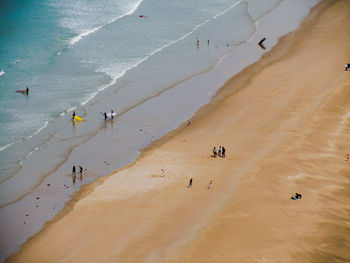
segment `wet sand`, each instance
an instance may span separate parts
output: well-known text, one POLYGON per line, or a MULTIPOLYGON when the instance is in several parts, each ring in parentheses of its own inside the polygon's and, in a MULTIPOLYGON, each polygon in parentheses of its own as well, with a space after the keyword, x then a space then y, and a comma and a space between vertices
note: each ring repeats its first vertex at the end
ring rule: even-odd
POLYGON ((345 160, 346 153, 350 151, 350 72, 344 71, 344 65, 350 58, 350 32, 347 27, 350 11, 350 2, 345 0, 326 0, 315 8, 298 30, 282 38, 277 46, 257 63, 249 67, 229 81, 208 105, 202 107, 192 120, 189 126, 185 124, 147 148, 135 163, 84 187, 55 219, 49 223, 23 246, 19 252, 9 258, 7 262, 343 262, 350 261, 350 163, 345 160), (226 158, 211 157, 213 147, 222 145, 227 149, 226 158), (293 201, 289 198, 296 192, 302 194, 302 200, 293 201), (187 188, 190 178, 193 178, 193 187, 187 188), (209 180, 213 180, 212 188, 208 189, 209 180), (161 168, 166 172, 163 178, 161 168))

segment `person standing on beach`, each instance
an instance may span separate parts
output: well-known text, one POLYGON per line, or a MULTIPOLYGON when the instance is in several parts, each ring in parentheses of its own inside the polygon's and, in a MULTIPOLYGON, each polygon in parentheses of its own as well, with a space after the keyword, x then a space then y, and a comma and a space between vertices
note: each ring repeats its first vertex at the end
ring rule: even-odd
POLYGON ((165 177, 165 173, 164 169, 161 169, 162 173, 162 177, 165 177))
POLYGON ((210 182, 208 186, 208 188, 209 190, 212 186, 212 180, 210 180, 210 182))
POLYGON ((76 168, 74 164, 72 170, 72 175, 76 175, 76 168))
POLYGON ((347 153, 346 160, 349 161, 350 157, 349 153, 347 153))
POLYGON ((223 145, 222 150, 222 156, 220 157, 225 158, 225 154, 226 150, 223 145))
POLYGON ((27 96, 29 93, 29 89, 27 85, 26 92, 25 92, 27 96))
POLYGON ((222 147, 220 145, 218 152, 218 156, 221 157, 222 153, 222 147))
POLYGON ((348 71, 349 66, 349 62, 347 65, 346 63, 344 67, 345 71, 348 71))
POLYGON ((192 187, 193 179, 192 177, 189 182, 188 188, 191 188, 192 187))
POLYGON ((80 178, 79 176, 80 181, 82 181, 83 175, 83 167, 79 165, 79 170, 80 178))
POLYGON ((196 37, 196 41, 197 47, 199 47, 200 41, 198 37, 196 37))
POLYGON ((216 159, 217 153, 216 147, 215 146, 213 149, 213 155, 216 159))
POLYGON ((107 119, 107 114, 108 113, 104 112, 104 117, 106 121, 107 119))

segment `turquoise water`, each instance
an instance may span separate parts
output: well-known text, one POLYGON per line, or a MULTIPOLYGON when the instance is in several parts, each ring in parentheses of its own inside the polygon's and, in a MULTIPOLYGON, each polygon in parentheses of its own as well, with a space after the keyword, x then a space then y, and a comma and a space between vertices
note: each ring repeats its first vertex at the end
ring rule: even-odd
POLYGON ((279 36, 295 28, 308 11, 318 0, 152 0, 36 0, 29 2, 16 0, 0 1, 0 211, 0 260, 13 251, 55 214, 79 187, 71 184, 70 171, 72 165, 78 162, 90 170, 84 183, 89 182, 135 160, 140 150, 151 142, 177 127, 188 118, 216 92, 228 78, 259 58, 265 52, 250 42, 267 35, 267 48, 275 44, 279 36), (51 185, 45 205, 41 203, 40 209, 35 208, 32 197, 47 191, 46 187, 47 179, 51 185), (105 123, 100 112, 112 110, 119 112, 119 118, 113 123, 105 123), (38 215, 32 222, 27 221, 26 228, 17 228, 18 224, 23 225, 22 212, 31 210, 38 215), (72 109, 85 121, 76 125, 70 121, 72 109), (29 96, 14 92, 28 86, 30 90, 29 96), (279 15, 272 12, 280 6, 286 4, 279 15), (71 188, 67 191, 59 188, 69 183, 71 188), (265 32, 260 32, 260 22, 264 23, 265 32), (221 62, 230 56, 229 65, 221 62), (200 38, 200 46, 196 46, 196 37, 200 38), (109 160, 109 167, 105 166, 104 160, 109 160), (281 23, 274 22, 282 17, 281 23))

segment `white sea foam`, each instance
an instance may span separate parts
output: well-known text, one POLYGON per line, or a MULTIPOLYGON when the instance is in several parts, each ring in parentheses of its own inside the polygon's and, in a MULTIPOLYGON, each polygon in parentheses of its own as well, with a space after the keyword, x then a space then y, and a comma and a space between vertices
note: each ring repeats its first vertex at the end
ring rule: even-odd
POLYGON ((16 141, 15 141, 0 148, 0 152, 17 143, 21 142, 23 140, 18 140, 16 141))
POLYGON ((4 75, 5 73, 2 69, 0 72, 0 76, 4 75))
POLYGON ((122 15, 119 16, 102 25, 96 27, 92 29, 86 31, 74 37, 70 40, 70 45, 73 45, 80 41, 83 38, 99 30, 107 25, 108 25, 124 17, 132 14, 136 11, 139 6, 143 1, 144 0, 140 0, 127 12, 122 15))
MULTIPOLYGON (((92 99, 101 91, 102 91, 116 83, 118 79, 125 75, 127 71, 137 67, 139 65, 144 62, 152 56, 158 53, 164 49, 184 39, 189 36, 197 30, 197 29, 206 24, 213 19, 215 19, 229 11, 235 7, 239 4, 245 0, 240 0, 228 8, 212 17, 197 25, 191 30, 187 33, 185 34, 181 37, 172 41, 165 45, 155 50, 144 57, 134 64, 126 68, 120 73, 116 74, 118 75, 111 74, 111 70, 101 69, 101 68, 95 71, 97 72, 101 72, 106 74, 112 78, 112 81, 95 92, 90 95, 85 101, 81 103, 81 105, 85 105, 86 104, 92 99)), ((132 13, 136 10, 138 6, 142 1, 141 0, 135 9, 132 13)), ((113 21, 112 21, 108 23, 112 23, 113 21)))
POLYGON ((36 131, 32 134, 27 137, 27 139, 29 139, 33 137, 33 136, 37 134, 45 128, 46 128, 49 122, 50 121, 46 121, 43 126, 42 126, 36 131))

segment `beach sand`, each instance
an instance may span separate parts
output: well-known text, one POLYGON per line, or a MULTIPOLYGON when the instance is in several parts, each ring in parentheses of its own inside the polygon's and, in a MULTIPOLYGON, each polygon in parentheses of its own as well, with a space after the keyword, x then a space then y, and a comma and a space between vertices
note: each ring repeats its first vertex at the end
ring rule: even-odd
POLYGON ((180 127, 146 149, 136 162, 108 176, 83 187, 59 214, 38 233, 22 246, 19 252, 9 258, 9 262, 350 262, 350 164, 345 158, 350 149, 350 72, 344 71, 344 65, 350 58, 350 31, 348 27, 350 10, 350 0, 325 0, 313 10, 298 30, 282 38, 277 45, 259 61, 230 80, 208 105, 201 108, 191 120, 191 124, 180 127), (226 158, 211 157, 213 147, 222 145, 227 149, 226 158), (293 201, 289 198, 296 192, 302 194, 302 200, 293 201), (193 186, 188 188, 189 179, 193 177, 193 186), (212 188, 208 189, 209 180, 213 180, 212 188), (163 178, 161 168, 166 172, 163 178))

